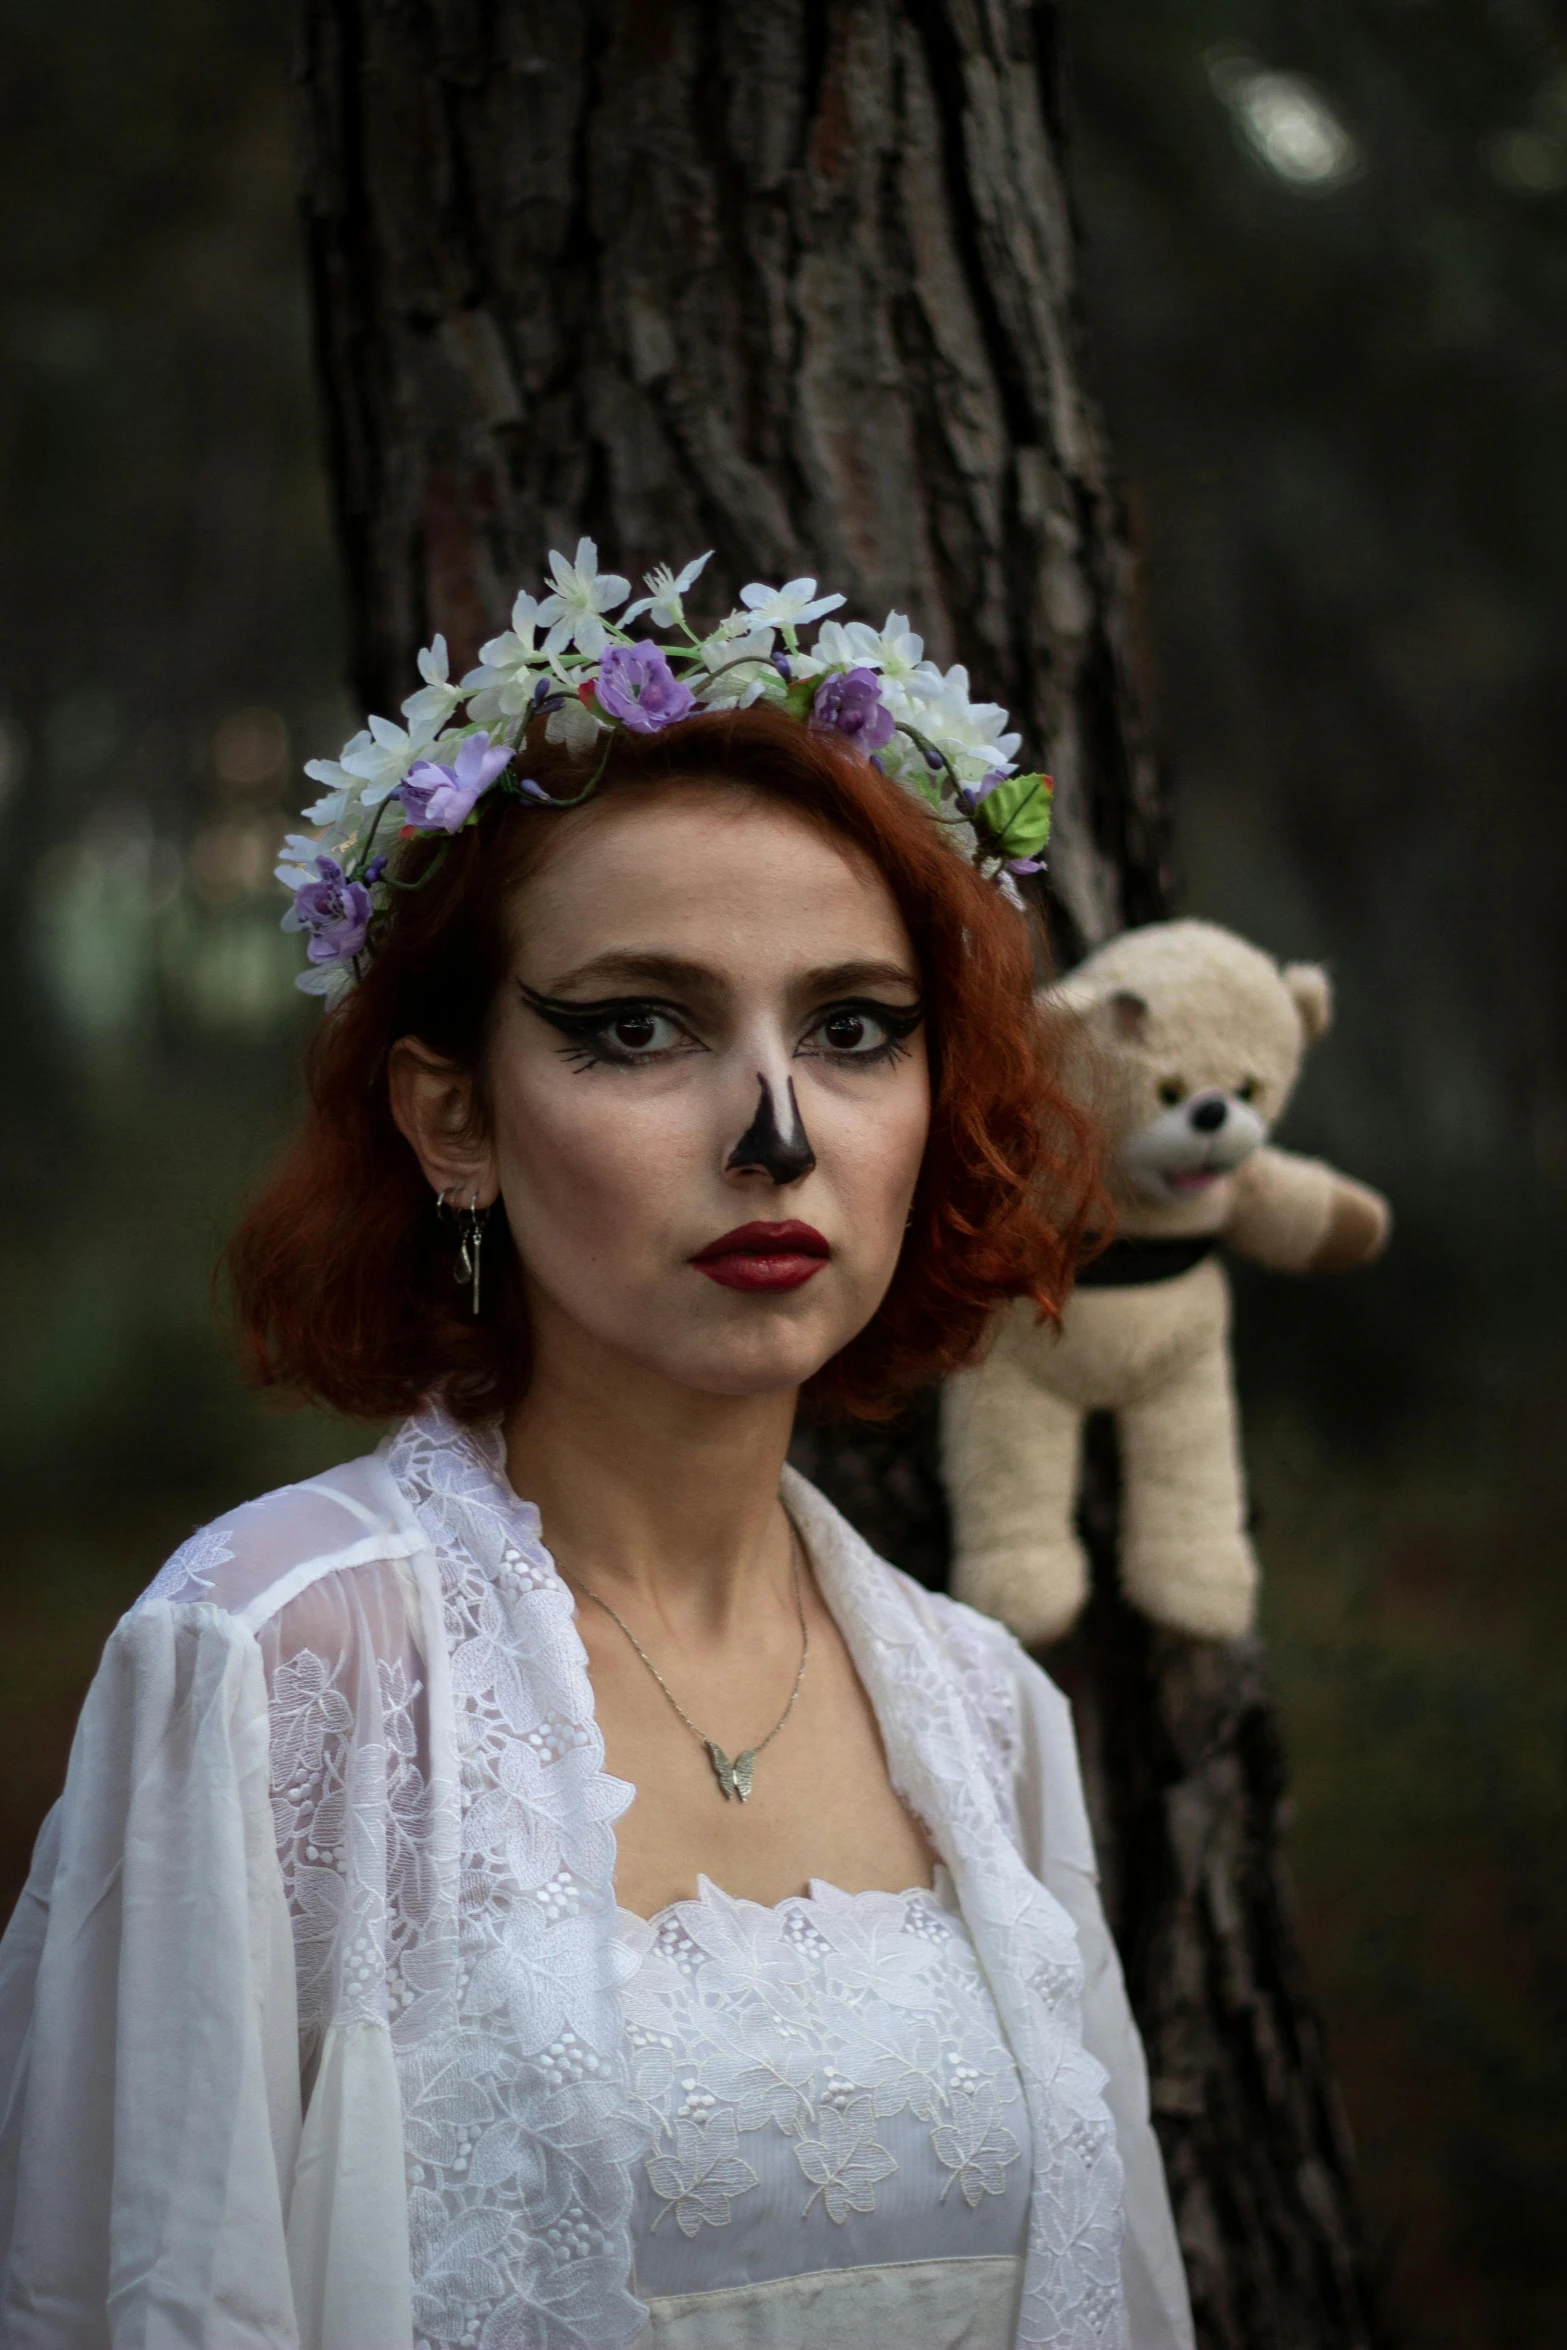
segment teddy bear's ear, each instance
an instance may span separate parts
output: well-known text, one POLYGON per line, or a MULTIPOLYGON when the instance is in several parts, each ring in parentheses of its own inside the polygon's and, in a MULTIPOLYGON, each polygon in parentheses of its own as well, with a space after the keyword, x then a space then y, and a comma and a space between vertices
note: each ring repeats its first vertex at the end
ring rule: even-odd
POLYGON ((1328 974, 1322 967, 1311 964, 1292 964, 1285 967, 1282 974, 1283 980, 1297 1007, 1306 1043, 1313 1043, 1327 1031, 1333 1016, 1332 988, 1328 974))
POLYGON ((1150 1012, 1149 1004, 1143 996, 1129 989, 1117 989, 1106 999, 1113 1033, 1123 1041, 1141 1041, 1146 1033, 1150 1012))

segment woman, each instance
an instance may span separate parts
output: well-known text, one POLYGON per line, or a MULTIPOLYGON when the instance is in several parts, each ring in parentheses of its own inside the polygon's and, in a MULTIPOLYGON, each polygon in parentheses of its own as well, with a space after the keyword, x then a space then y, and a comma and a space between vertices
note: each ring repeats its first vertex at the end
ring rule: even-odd
POLYGON ((1012 773, 1003 717, 927 666, 905 625, 798 632, 839 600, 760 587, 706 640, 684 625, 693 567, 610 625, 627 592, 584 546, 455 688, 438 639, 400 730, 381 720, 324 768, 323 841, 296 841, 291 914, 331 1008, 314 1047, 308 1122, 237 1237, 232 1270, 257 1374, 365 1417, 408 1415, 376 1454, 233 1511, 183 1546, 112 1637, 0 1968, 0 2222, 8 2344, 456 2350, 1040 2344, 1174 2350, 1191 2336, 1138 2047, 1100 1909, 1065 1702, 1001 1629, 906 1582, 784 1463, 798 1401, 872 1415, 971 1354, 1002 1297, 1057 1307, 1093 1196, 1087 1153, 1031 1023, 1025 927, 993 877, 1038 857, 1046 786, 1012 773), (650 607, 663 644, 624 625, 650 607))

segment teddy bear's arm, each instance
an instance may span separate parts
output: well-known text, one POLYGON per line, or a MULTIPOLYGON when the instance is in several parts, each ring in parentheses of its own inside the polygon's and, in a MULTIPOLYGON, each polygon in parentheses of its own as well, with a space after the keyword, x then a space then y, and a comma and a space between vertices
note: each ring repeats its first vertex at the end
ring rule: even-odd
POLYGON ((1321 1273, 1345 1271, 1372 1260, 1385 1245, 1391 1221, 1388 1205, 1381 1195, 1323 1163, 1265 1145, 1241 1166, 1234 1179, 1234 1207, 1223 1237, 1237 1252, 1278 1271, 1321 1273))

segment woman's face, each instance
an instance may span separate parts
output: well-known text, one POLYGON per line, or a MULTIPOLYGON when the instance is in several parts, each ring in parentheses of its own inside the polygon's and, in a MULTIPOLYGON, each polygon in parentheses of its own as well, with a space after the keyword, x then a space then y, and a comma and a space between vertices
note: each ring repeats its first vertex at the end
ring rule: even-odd
POLYGON ((562 817, 542 867, 519 890, 512 927, 515 945, 485 1061, 492 1134, 480 1198, 499 1190, 522 1259, 542 1362, 572 1330, 670 1380, 711 1394, 756 1394, 799 1386, 868 1323, 887 1290, 898 1258, 928 1129, 929 1089, 917 964, 897 906, 882 881, 850 848, 763 796, 680 784, 612 795, 577 817, 562 817))

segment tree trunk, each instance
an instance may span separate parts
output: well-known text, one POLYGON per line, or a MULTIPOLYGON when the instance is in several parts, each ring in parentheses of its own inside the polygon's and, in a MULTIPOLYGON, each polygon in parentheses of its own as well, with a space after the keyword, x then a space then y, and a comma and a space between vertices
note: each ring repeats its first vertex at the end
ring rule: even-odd
MULTIPOLYGON (((865 616, 907 612, 939 662, 964 661, 1056 776, 1058 818, 1047 913, 1063 957, 1168 909, 1164 810, 1133 671, 1129 558, 1080 359, 1055 8, 986 0, 775 0, 766 8, 682 0, 307 0, 302 79, 305 216, 336 501, 349 578, 358 693, 388 715, 410 688, 413 650, 440 629, 465 663, 554 547, 590 534, 627 575, 713 547, 704 599, 721 611, 747 579, 815 574, 865 616)), ((1079 1707, 1112 1908, 1144 2036, 1203 2342, 1217 2350, 1344 2350, 1373 2341, 1349 2160, 1295 1943, 1278 1851, 1282 1773, 1261 1655, 1153 1636, 1113 1594, 1110 1482, 1096 1480, 1102 1574, 1088 1621, 1058 1663, 1079 1707)), ((889 1432, 807 1431, 800 1455, 885 1553, 937 1583, 947 1540, 928 1399, 889 1432)))

